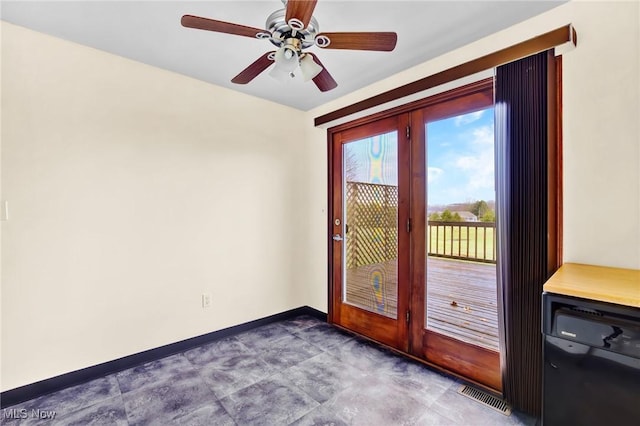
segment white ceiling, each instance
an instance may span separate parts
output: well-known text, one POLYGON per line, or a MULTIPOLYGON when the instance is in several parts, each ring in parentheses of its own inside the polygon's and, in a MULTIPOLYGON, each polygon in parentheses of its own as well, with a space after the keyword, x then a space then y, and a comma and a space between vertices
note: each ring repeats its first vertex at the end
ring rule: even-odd
POLYGON ((269 41, 186 28, 180 25, 181 15, 190 14, 264 29, 267 15, 283 7, 281 0, 239 1, 3 1, 0 10, 2 20, 221 86, 303 110, 308 110, 401 71, 522 21, 559 5, 564 1, 358 1, 319 0, 313 16, 318 20, 320 31, 394 31, 398 33, 398 44, 393 52, 367 52, 311 48, 338 83, 337 89, 322 93, 310 82, 294 81, 285 85, 274 80, 265 71, 247 85, 237 85, 230 82, 233 77, 264 53, 274 48, 269 41))

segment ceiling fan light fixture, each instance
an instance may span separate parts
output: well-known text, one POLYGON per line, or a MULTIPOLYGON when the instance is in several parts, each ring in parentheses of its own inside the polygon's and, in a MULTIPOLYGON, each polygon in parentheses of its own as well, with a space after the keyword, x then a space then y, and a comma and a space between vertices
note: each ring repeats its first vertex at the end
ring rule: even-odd
POLYGON ((275 60, 276 68, 280 68, 285 71, 292 72, 298 65, 299 60, 297 51, 286 45, 276 51, 275 60))
POLYGON ((300 68, 304 81, 307 82, 311 80, 317 76, 323 69, 323 68, 314 61, 311 55, 305 54, 300 61, 300 68))
POLYGON ((275 65, 269 73, 269 76, 282 83, 287 83, 291 81, 294 75, 292 71, 285 70, 276 63, 275 65))

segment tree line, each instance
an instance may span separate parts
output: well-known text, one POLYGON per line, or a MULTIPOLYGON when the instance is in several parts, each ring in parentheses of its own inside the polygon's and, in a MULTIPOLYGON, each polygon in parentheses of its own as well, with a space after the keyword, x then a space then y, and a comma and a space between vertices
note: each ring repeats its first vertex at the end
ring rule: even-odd
MULTIPOLYGON (((486 201, 480 200, 469 205, 468 210, 476 216, 480 222, 495 222, 496 216, 494 210, 490 208, 486 201)), ((447 208, 442 213, 434 212, 429 215, 429 221, 458 222, 463 221, 463 219, 457 211, 452 212, 451 210, 447 208)))

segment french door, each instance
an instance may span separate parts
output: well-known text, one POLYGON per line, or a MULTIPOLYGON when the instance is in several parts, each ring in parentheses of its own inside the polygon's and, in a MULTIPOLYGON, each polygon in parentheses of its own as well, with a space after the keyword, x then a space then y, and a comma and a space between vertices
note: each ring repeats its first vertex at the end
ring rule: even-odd
POLYGON ((398 349, 408 351, 408 326, 404 315, 408 311, 409 287, 400 284, 409 281, 409 236, 407 230, 399 224, 408 222, 409 178, 409 146, 405 129, 408 125, 408 115, 402 114, 346 130, 334 135, 332 154, 332 191, 333 195, 331 232, 332 256, 332 322, 398 349))
POLYGON ((486 80, 427 100, 421 105, 387 113, 379 118, 357 125, 338 128, 330 132, 331 259, 329 321, 498 391, 501 387, 498 329, 495 244, 495 223, 491 223, 491 205, 495 199, 489 189, 485 188, 482 218, 462 210, 454 214, 437 211, 466 202, 462 194, 460 202, 439 206, 439 191, 449 192, 448 196, 463 189, 451 185, 463 174, 463 167, 477 168, 477 181, 464 182, 470 187, 493 183, 493 135, 492 130, 493 102, 492 81, 486 80), (462 150, 456 158, 455 144, 464 138, 470 139, 463 143, 471 149, 477 144, 488 144, 476 158, 462 150), (458 176, 436 162, 442 161, 461 167, 458 176), (465 125, 484 116, 482 131, 465 125), (445 178, 450 180, 450 186, 439 188, 434 182, 445 178), (437 151, 439 145, 452 145, 450 149, 437 151), (450 133, 457 129, 460 135, 450 133))

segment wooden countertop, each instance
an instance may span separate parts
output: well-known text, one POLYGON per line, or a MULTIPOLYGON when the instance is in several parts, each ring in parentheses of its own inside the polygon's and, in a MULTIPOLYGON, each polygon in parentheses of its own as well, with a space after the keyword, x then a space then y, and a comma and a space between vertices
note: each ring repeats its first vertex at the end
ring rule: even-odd
POLYGON ((581 264, 565 263, 556 272, 544 285, 543 290, 546 292, 578 297, 636 307, 640 307, 640 270, 616 268, 581 264))

